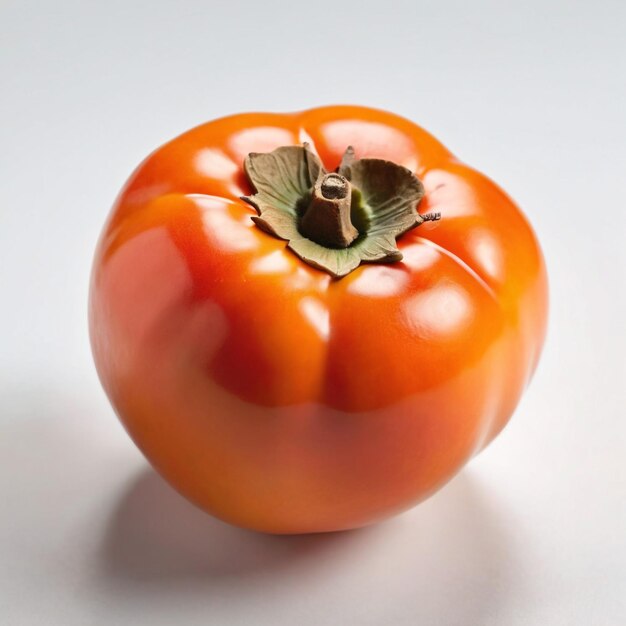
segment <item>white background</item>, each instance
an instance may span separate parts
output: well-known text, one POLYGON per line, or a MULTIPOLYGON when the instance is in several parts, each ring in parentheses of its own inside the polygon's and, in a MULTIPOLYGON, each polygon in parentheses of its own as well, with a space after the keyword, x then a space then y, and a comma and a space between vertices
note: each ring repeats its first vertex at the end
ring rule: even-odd
POLYGON ((0 19, 0 623, 4 625, 346 625, 619 625, 626 623, 626 465, 625 364, 626 3, 619 1, 427 2, 317 2, 1 1, 0 19), (377 527, 331 536, 267 537, 225 526, 195 509, 155 476, 118 424, 96 379, 87 340, 86 303, 91 254, 109 207, 128 174, 149 151, 187 128, 220 115, 249 110, 295 110, 328 103, 355 103, 390 109, 424 125, 463 159, 496 179, 521 205, 535 227, 548 259, 552 303, 548 342, 537 375, 509 426, 496 442, 435 497, 410 512, 377 527))

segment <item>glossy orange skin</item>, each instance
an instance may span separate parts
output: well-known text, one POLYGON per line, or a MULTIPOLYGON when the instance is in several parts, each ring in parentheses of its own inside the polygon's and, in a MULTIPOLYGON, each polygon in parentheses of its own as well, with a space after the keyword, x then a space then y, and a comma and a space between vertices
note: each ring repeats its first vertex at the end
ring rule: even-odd
POLYGON ((362 107, 333 106, 292 114, 242 114, 210 122, 185 133, 154 152, 136 170, 117 199, 96 251, 90 295, 90 328, 95 361, 105 390, 129 434, 158 471, 180 492, 210 513, 237 525, 274 533, 330 531, 363 526, 404 510, 436 491, 504 427, 536 367, 544 337, 547 313, 547 279, 542 254, 530 226, 512 201, 490 180, 456 160, 438 141, 413 123, 389 113, 362 107), (365 265, 339 281, 299 260, 282 241, 259 230, 250 218, 254 210, 238 197, 251 192, 241 168, 245 155, 309 141, 328 169, 336 168, 347 145, 354 145, 357 157, 386 158, 414 170, 427 191, 419 211, 441 211, 441 222, 424 224, 399 238, 403 262, 365 265))

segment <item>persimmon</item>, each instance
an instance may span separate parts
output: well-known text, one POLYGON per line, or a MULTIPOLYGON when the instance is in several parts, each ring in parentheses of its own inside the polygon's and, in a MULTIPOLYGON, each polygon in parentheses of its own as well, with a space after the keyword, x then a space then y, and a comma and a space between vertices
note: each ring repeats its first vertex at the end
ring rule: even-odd
POLYGON ((146 159, 132 175, 114 205, 96 250, 90 294, 90 328, 94 357, 103 386, 127 431, 157 471, 185 496, 210 513, 240 526, 276 533, 331 531, 363 526, 412 506, 438 489, 503 429, 535 369, 544 339, 547 313, 547 280, 543 258, 533 230, 511 199, 489 179, 459 161, 438 141, 414 123, 390 113, 357 106, 330 106, 293 114, 244 113, 203 124, 164 145, 146 159))

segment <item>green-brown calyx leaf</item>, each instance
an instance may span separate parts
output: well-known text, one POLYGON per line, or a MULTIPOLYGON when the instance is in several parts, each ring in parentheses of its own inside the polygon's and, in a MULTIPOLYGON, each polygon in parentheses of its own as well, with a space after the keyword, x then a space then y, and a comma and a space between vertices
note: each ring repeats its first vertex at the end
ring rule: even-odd
POLYGON ((244 169, 255 193, 243 198, 257 210, 258 215, 252 218, 260 228, 288 242, 288 247, 304 261, 337 277, 345 276, 363 262, 389 262, 401 260, 402 255, 397 246, 396 237, 428 220, 439 220, 440 214, 419 215, 417 206, 424 194, 423 185, 411 171, 390 161, 366 158, 355 161, 353 149, 349 146, 336 173, 327 173, 318 157, 305 145, 276 148, 272 153, 250 153, 244 162, 244 169))

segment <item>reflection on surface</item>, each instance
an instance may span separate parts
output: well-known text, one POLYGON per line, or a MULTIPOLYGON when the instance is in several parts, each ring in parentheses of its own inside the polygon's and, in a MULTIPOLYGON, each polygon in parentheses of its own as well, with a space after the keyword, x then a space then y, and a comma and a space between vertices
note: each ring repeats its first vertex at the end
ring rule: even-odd
POLYGON ((239 170, 239 166, 232 161, 223 151, 217 148, 205 148, 198 151, 194 159, 196 169, 205 176, 218 179, 223 178, 229 178, 235 175, 239 170))
POLYGON ((451 283, 440 285, 411 297, 404 306, 404 312, 408 321, 417 332, 439 335, 445 335, 460 332, 471 322, 472 306, 465 291, 451 283))
POLYGON ((235 162, 242 162, 250 152, 270 152, 276 148, 282 146, 297 144, 297 139, 293 132, 284 128, 269 126, 257 126, 259 127, 246 128, 238 132, 233 133, 228 140, 228 147, 232 154, 235 162))
POLYGON ((255 233, 251 231, 251 225, 248 221, 242 222, 235 219, 228 213, 228 206, 220 205, 216 200, 197 198, 196 202, 203 208, 208 209, 203 212, 202 217, 205 231, 211 243, 218 247, 220 251, 229 252, 242 252, 252 250, 257 247, 257 241, 255 233))
POLYGON ((472 250, 472 256, 477 262, 482 273, 499 282, 502 278, 504 261, 501 246, 486 229, 472 229, 468 248, 472 250))
POLYGON ((304 297, 299 302, 298 306, 301 312, 310 323, 321 339, 326 340, 329 336, 329 312, 322 302, 316 298, 312 297, 304 297))
POLYGON ((249 267, 251 273, 256 274, 282 274, 286 273, 291 269, 291 265, 283 250, 277 250, 269 254, 253 259, 249 267))
POLYGON ((396 267, 387 267, 380 265, 371 265, 363 268, 361 272, 348 286, 347 291, 355 295, 364 297, 385 298, 400 295, 405 288, 409 280, 408 274, 396 267))
POLYGON ((417 161, 414 144, 408 136, 399 130, 385 124, 360 120, 343 119, 325 123, 321 126, 319 131, 331 148, 338 154, 343 154, 347 146, 353 145, 358 159, 365 155, 369 158, 378 158, 390 160, 415 172, 417 168, 417 161))

